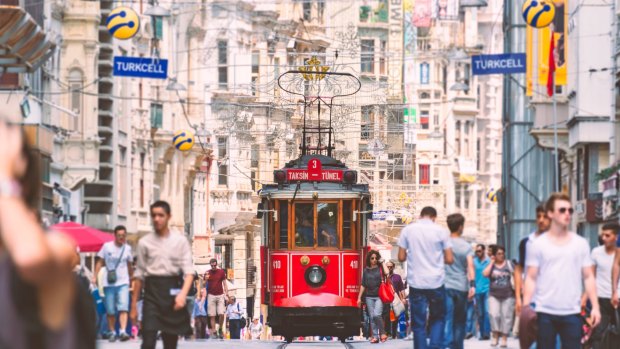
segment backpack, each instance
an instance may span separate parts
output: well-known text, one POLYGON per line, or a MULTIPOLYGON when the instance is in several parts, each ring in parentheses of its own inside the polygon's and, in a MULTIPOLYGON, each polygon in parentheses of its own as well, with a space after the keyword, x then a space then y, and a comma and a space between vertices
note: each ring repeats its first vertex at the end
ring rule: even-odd
MULTIPOLYGON (((247 326, 246 318, 243 316, 241 316, 240 321, 241 327, 244 328, 247 326)), ((237 307, 239 312, 240 312, 240 308, 239 303, 237 303, 237 307)))

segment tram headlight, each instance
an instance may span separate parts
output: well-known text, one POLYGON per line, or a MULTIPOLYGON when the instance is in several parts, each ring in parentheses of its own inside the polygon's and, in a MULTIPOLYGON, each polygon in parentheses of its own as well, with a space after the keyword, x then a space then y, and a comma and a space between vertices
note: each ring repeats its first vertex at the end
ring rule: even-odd
POLYGON ((324 284, 326 280, 326 272, 322 267, 318 266, 312 266, 306 270, 305 275, 305 279, 308 285, 312 287, 318 287, 324 284))
POLYGON ((357 173, 356 171, 348 170, 346 171, 344 171, 343 178, 345 183, 353 184, 357 182, 357 173))

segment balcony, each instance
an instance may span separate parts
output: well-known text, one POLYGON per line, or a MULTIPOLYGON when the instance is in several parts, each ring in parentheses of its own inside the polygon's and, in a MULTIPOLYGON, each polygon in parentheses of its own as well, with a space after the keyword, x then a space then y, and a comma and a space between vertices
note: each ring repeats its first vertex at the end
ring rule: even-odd
POLYGON ((51 155, 53 151, 54 132, 44 126, 38 125, 24 125, 24 131, 29 144, 34 148, 48 155, 51 155))

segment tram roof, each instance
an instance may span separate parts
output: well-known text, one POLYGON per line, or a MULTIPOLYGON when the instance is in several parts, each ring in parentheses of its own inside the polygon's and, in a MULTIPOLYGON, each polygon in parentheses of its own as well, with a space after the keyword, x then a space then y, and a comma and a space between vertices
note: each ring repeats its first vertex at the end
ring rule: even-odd
POLYGON ((285 164, 284 169, 304 169, 308 167, 308 162, 312 159, 319 159, 324 169, 333 169, 348 170, 347 166, 341 161, 328 156, 322 155, 303 155, 296 159, 292 160, 285 164))
POLYGON ((313 199, 316 192, 319 196, 319 199, 335 199, 358 198, 370 196, 368 184, 349 184, 325 182, 300 182, 297 190, 298 183, 272 184, 265 184, 258 195, 262 197, 268 196, 272 198, 291 198, 294 196, 298 199, 313 199))

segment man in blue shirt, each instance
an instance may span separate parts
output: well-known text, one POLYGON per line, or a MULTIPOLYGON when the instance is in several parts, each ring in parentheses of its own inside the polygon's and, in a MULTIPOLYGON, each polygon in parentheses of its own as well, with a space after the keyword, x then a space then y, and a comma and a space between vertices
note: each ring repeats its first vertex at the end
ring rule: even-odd
POLYGON ((490 336, 490 324, 488 312, 488 303, 490 283, 489 279, 483 276, 483 271, 491 261, 487 256, 485 252, 485 245, 479 244, 476 249, 474 261, 476 294, 475 296, 478 315, 478 320, 481 340, 489 340, 490 336))

